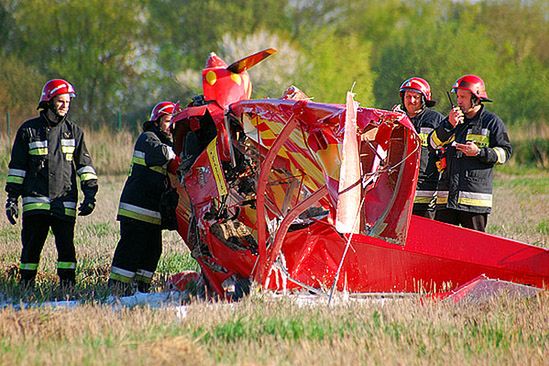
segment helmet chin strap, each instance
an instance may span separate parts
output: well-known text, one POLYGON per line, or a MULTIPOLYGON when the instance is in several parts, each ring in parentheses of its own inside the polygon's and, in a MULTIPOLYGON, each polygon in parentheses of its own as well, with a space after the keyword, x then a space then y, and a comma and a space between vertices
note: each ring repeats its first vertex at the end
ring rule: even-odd
POLYGON ((480 100, 477 96, 473 95, 472 95, 471 99, 471 103, 472 107, 475 107, 481 104, 480 101, 480 100))

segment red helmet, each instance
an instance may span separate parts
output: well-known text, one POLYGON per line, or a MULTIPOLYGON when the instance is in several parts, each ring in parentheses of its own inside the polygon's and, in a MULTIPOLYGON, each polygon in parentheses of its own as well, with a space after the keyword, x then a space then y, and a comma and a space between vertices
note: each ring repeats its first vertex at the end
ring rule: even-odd
POLYGON ((467 90, 482 101, 488 102, 492 102, 492 100, 488 98, 485 88, 485 84, 483 80, 478 76, 471 74, 465 75, 456 80, 456 81, 452 88, 452 92, 456 93, 458 89, 467 90))
POLYGON ((42 90, 41 96, 40 98, 39 105, 44 102, 49 102, 54 97, 58 95, 64 94, 68 94, 71 98, 76 96, 75 90, 71 84, 65 80, 61 79, 53 79, 46 82, 42 90))
POLYGON ((427 107, 431 107, 435 105, 436 101, 432 100, 431 89, 429 83, 425 79, 418 77, 413 77, 406 80, 401 84, 400 89, 400 95, 403 99, 405 90, 409 90, 421 93, 425 99, 425 103, 427 107))
POLYGON ((149 120, 152 121, 156 121, 160 116, 165 115, 173 114, 175 110, 175 104, 171 102, 167 101, 163 101, 156 104, 152 110, 151 113, 149 120))

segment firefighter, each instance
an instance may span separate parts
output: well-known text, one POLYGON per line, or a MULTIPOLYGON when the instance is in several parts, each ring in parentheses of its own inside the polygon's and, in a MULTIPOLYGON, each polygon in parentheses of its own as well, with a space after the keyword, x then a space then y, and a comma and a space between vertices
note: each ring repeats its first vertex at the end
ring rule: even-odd
POLYGON ((166 101, 156 104, 151 113, 150 120, 144 123, 143 131, 136 141, 129 175, 122 191, 117 218, 120 222, 120 238, 114 254, 109 281, 109 286, 116 294, 123 295, 130 294, 135 284, 140 292, 148 292, 153 275, 155 271, 162 252, 162 222, 167 219, 161 212, 161 199, 165 193, 170 190, 168 175, 168 169, 173 172, 176 168, 179 160, 174 153, 171 132, 171 121, 175 108, 175 103, 166 101))
POLYGON ((41 253, 50 228, 54 235, 58 255, 57 270, 61 286, 75 286, 76 253, 73 239, 78 199, 77 176, 79 179, 84 198, 78 209, 78 215, 83 216, 89 215, 95 208, 95 197, 98 190, 97 177, 90 155, 85 144, 83 131, 67 117, 71 101, 76 95, 73 85, 62 79, 52 79, 44 85, 38 106, 40 112, 38 117, 26 121, 18 129, 13 146, 6 185, 7 198, 6 214, 10 224, 15 224, 19 214, 18 199, 22 195, 22 252, 19 270, 21 286, 33 287, 41 253))
MULTIPOLYGON (((439 175, 436 165, 437 159, 437 152, 428 148, 428 135, 436 128, 437 128, 443 119, 443 115, 431 109, 436 103, 432 98, 431 88, 429 84, 426 80, 419 77, 411 77, 403 82, 400 87, 400 96, 404 111, 408 116, 413 124, 421 140, 422 145, 418 181, 414 200, 413 213, 417 215, 429 218, 434 219, 435 215, 436 191, 439 175)), ((397 109, 401 109, 399 105, 397 109)))
POLYGON ((513 153, 505 125, 499 117, 486 109, 483 103, 492 102, 487 95, 484 81, 478 76, 470 74, 460 77, 453 86, 452 91, 457 97, 457 106, 453 108, 440 126, 433 131, 429 137, 430 148, 435 149, 446 148, 446 168, 442 174, 438 189, 438 201, 440 205, 435 218, 440 221, 457 225, 480 231, 485 231, 488 215, 491 211, 492 203, 493 175, 493 169, 496 164, 505 164, 513 153))

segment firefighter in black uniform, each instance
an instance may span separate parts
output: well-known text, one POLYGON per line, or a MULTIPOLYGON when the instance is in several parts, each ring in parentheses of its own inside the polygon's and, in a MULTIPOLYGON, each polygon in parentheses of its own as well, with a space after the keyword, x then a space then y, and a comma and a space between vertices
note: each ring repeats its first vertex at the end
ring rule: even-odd
POLYGON ((57 271, 62 286, 73 286, 75 282, 76 254, 73 240, 78 196, 77 175, 85 198, 78 209, 81 216, 89 215, 95 207, 95 196, 98 190, 97 177, 92 161, 85 144, 83 131, 67 118, 71 98, 76 96, 73 86, 64 79, 52 79, 44 85, 39 103, 40 115, 23 123, 17 133, 13 146, 6 185, 7 198, 6 214, 11 224, 15 224, 19 213, 18 198, 22 195, 22 250, 20 266, 20 284, 33 287, 41 253, 50 227, 55 237, 55 242, 58 254, 57 271))
POLYGON ((429 137, 429 144, 432 149, 447 148, 446 155, 446 168, 442 174, 438 189, 438 203, 442 204, 436 213, 436 219, 445 222, 484 232, 492 205, 493 169, 496 164, 503 164, 511 157, 512 149, 504 123, 498 116, 486 110, 482 102, 491 102, 486 93, 484 81, 476 75, 466 75, 459 78, 451 89, 457 96, 457 106, 450 111, 449 115, 443 122, 429 137))
MULTIPOLYGON (((413 124, 422 142, 420 164, 418 180, 416 192, 414 200, 413 213, 417 215, 429 218, 434 219, 435 215, 436 192, 439 175, 436 165, 437 157, 436 151, 428 149, 428 136, 434 129, 438 127, 444 117, 439 113, 429 108, 437 104, 432 98, 431 88, 428 82, 424 79, 417 77, 413 77, 404 81, 400 87, 400 95, 404 111, 408 116, 413 124)), ((402 108, 396 106, 397 110, 402 108)))
POLYGON ((169 179, 167 174, 178 160, 172 148, 173 144, 170 131, 172 115, 176 106, 170 102, 160 102, 153 109, 149 121, 145 122, 143 126, 144 131, 138 138, 135 145, 129 176, 126 182, 121 196, 117 218, 120 222, 121 237, 114 254, 109 281, 109 286, 118 294, 129 294, 135 282, 140 292, 147 292, 162 252, 162 223, 163 219, 160 206, 161 197, 170 188, 169 179))

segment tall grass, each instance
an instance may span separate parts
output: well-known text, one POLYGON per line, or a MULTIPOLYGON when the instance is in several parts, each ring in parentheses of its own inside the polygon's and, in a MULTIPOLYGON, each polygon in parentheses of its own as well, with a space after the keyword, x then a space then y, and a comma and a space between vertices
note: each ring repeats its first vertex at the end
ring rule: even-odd
MULTIPOLYGON (((120 193, 125 179, 135 137, 126 132, 114 134, 109 131, 87 133, 88 144, 100 176, 96 210, 91 216, 78 218, 75 234, 78 261, 76 290, 71 293, 59 291, 55 274, 56 252, 52 236, 48 237, 41 259, 36 291, 25 292, 16 285, 16 273, 21 248, 20 237, 21 224, 9 225, 3 214, 0 220, 0 302, 40 302, 68 297, 83 300, 85 305, 68 310, 44 308, 17 310, 10 308, 0 309, 0 365, 119 365, 182 364, 201 365, 234 364, 242 365, 271 364, 305 365, 376 364, 409 365, 452 364, 546 365, 549 358, 549 296, 546 292, 533 299, 516 299, 504 297, 479 306, 419 301, 415 299, 361 303, 347 302, 331 308, 321 304, 314 307, 299 305, 290 299, 272 299, 268 294, 254 293, 237 305, 194 303, 189 306, 187 316, 181 319, 176 316, 176 309, 152 309, 148 308, 116 309, 101 303, 108 294, 106 284, 113 252, 119 237, 119 228, 115 218, 120 193)), ((489 217, 488 230, 493 233, 549 248, 549 172, 534 168, 512 167, 496 170, 494 212, 489 217)), ((164 249, 153 284, 155 292, 161 290, 168 275, 196 266, 181 239, 175 232, 163 232, 164 249)), ((3 160, 10 147, 2 141, 0 156, 3 160)), ((5 192, 0 191, 0 203, 5 201, 5 192)), ((4 185, 6 177, 0 177, 0 185, 4 185)))
POLYGON ((300 306, 288 299, 273 300, 269 297, 255 294, 235 305, 213 305, 198 303, 188 306, 186 318, 178 319, 175 309, 159 309, 139 308, 114 311, 107 307, 92 305, 66 311, 43 308, 20 311, 5 309, 0 312, 0 363, 28 365, 130 364, 145 365, 154 364, 195 365, 232 364, 243 365, 272 364, 303 365, 356 365, 360 364, 389 365, 473 364, 478 365, 544 365, 549 355, 549 317, 546 310, 549 305, 547 293, 527 301, 504 297, 480 306, 427 302, 410 299, 381 303, 347 303, 330 307, 324 305, 300 306))
MULTIPOLYGON (((138 129, 128 129, 120 131, 105 126, 98 129, 85 129, 86 142, 98 173, 102 175, 116 175, 125 174, 128 170, 135 139, 139 133, 138 129)), ((514 152, 512 158, 506 165, 515 170, 530 167, 545 169, 549 168, 549 123, 540 123, 528 125, 523 124, 510 126, 509 133, 514 152)), ((0 134, 0 169, 7 169, 11 147, 15 134, 14 130, 10 138, 4 134, 0 134)))
MULTIPOLYGON (((126 130, 118 131, 105 127, 95 130, 90 130, 84 129, 86 145, 91 155, 98 174, 103 175, 118 175, 127 173, 130 165, 135 140, 138 134, 136 131, 130 131, 126 130)), ((15 131, 10 138, 4 134, 0 134, 0 168, 3 172, 6 171, 10 158, 11 149, 15 135, 15 131)))
POLYGON ((508 164, 511 168, 524 167, 535 167, 545 169, 549 169, 549 123, 541 123, 539 124, 526 125, 524 124, 512 126, 509 131, 510 138, 513 148, 513 155, 508 164))

